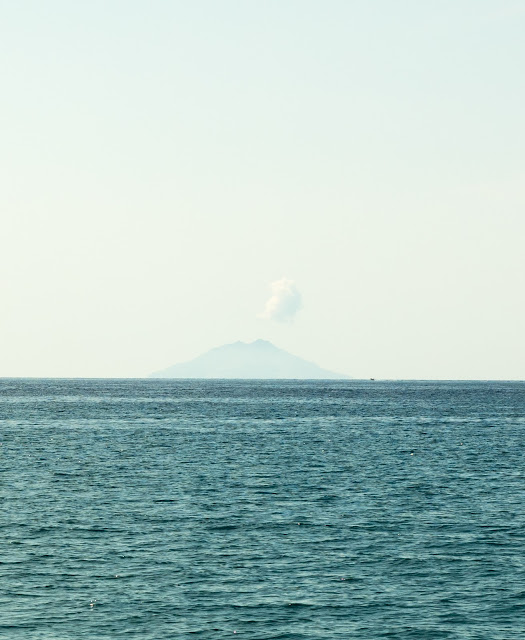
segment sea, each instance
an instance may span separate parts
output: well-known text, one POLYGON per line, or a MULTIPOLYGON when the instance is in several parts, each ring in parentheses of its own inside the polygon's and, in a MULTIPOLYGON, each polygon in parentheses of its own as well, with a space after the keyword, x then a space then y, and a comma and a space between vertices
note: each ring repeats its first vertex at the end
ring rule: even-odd
POLYGON ((0 379, 0 638, 8 640, 225 639, 275 640, 396 639, 512 640, 525 638, 525 383, 519 382, 135 380, 0 379))

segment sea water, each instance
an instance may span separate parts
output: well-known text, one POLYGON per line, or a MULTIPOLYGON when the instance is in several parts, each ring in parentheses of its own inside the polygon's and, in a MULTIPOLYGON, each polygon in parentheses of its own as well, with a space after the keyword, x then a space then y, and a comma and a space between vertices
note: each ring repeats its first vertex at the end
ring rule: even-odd
POLYGON ((525 638, 525 488, 524 473, 525 383, 451 382, 104 380, 4 380, 0 381, 1 540, 0 545, 0 638, 19 640, 231 638, 264 639, 443 639, 509 640, 525 638))

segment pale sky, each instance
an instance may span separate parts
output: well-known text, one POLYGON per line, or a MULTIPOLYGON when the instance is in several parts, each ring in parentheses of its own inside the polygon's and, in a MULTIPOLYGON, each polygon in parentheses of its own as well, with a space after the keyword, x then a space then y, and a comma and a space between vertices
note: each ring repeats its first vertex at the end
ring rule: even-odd
POLYGON ((321 366, 359 378, 525 379, 525 150, 525 0, 92 0, 0 1, 1 101, 1 343, 0 376, 143 376, 227 342, 262 338, 321 366), (278 322, 265 311, 277 281, 290 282, 301 304, 293 317, 278 322))

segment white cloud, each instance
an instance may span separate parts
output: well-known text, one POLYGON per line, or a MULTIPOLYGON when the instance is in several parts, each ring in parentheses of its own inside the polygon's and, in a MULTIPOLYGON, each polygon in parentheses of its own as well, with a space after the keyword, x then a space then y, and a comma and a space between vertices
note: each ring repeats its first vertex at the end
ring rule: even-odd
POLYGON ((301 295, 296 286, 294 281, 283 277, 279 280, 272 282, 270 286, 272 294, 266 303, 264 311, 259 317, 280 322, 291 321, 302 305, 302 300, 301 295))

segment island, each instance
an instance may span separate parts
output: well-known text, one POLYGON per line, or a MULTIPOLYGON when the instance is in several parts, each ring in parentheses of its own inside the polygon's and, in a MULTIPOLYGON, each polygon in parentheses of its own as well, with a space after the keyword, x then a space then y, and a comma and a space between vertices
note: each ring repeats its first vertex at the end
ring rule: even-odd
POLYGON ((174 365, 154 373, 149 377, 160 378, 192 378, 237 379, 348 379, 348 376, 324 369, 313 363, 291 354, 284 350, 277 347, 267 340, 258 339, 251 343, 247 343, 239 341, 214 348, 192 360, 174 365))

